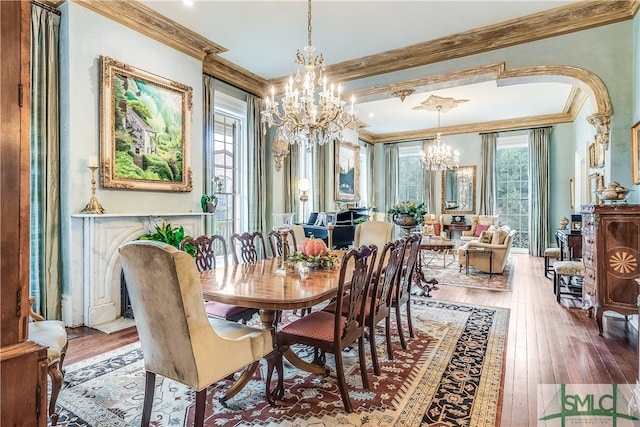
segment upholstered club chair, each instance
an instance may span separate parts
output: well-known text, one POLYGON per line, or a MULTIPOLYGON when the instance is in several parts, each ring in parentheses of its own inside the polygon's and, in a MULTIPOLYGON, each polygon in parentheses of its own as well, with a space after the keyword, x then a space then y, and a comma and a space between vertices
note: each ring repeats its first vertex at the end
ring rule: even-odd
MULTIPOLYGON (((195 426, 203 426, 207 390, 209 386, 247 366, 259 363, 260 359, 273 351, 271 332, 229 321, 208 318, 204 306, 198 269, 190 255, 162 242, 148 241, 132 241, 119 248, 121 261, 130 296, 138 333, 143 352, 146 375, 145 393, 141 426, 148 426, 150 422, 156 375, 161 375, 194 388, 196 392, 195 426)), ((238 383, 249 379, 241 377, 238 383)))
MULTIPOLYGON (((388 222, 376 221, 367 221, 356 226, 355 230, 353 247, 356 248, 363 246, 375 245, 380 253, 386 243, 393 241, 394 224, 388 222)), ((381 257, 377 257, 375 269, 381 257)))
MULTIPOLYGON (((494 231, 487 230, 481 233, 478 240, 469 241, 463 245, 458 250, 458 260, 460 267, 460 271, 466 264, 466 249, 471 248, 483 248, 492 250, 492 255, 491 274, 498 274, 502 273, 507 262, 513 239, 517 230, 512 230, 507 226, 502 226, 494 231)), ((489 256, 476 256, 472 254, 469 260, 469 266, 486 273, 490 272, 489 256)))
POLYGON ((472 226, 471 230, 467 230, 463 231, 461 235, 460 240, 464 242, 475 240, 478 240, 480 235, 483 231, 487 230, 492 226, 497 226, 498 222, 498 216, 488 215, 477 215, 472 217, 471 226, 472 226))
POLYGON ((423 217, 423 224, 422 231, 423 235, 431 237, 438 237, 447 238, 447 234, 445 230, 444 231, 443 215, 437 214, 425 214, 423 217))
POLYGON ((56 320, 47 320, 39 314, 33 311, 34 298, 30 298, 30 317, 34 320, 28 324, 28 333, 29 339, 44 347, 47 347, 47 352, 48 374, 51 380, 51 393, 48 412, 51 423, 53 426, 57 425, 59 414, 56 410, 56 404, 58 396, 62 386, 65 371, 62 367, 66 353, 68 341, 66 329, 63 322, 56 320))

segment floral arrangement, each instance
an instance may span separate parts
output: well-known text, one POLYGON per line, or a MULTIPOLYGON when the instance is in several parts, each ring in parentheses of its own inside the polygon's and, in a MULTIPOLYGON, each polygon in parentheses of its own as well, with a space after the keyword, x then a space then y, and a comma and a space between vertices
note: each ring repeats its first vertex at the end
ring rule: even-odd
POLYGON ((323 254, 314 256, 310 255, 304 255, 301 251, 296 251, 291 254, 289 259, 293 262, 302 262, 306 263, 309 267, 316 266, 323 269, 332 269, 338 267, 338 255, 334 252, 330 251, 323 254))
POLYGON ((418 224, 423 223, 423 216, 427 213, 422 202, 412 201, 406 201, 394 205, 388 210, 388 214, 393 215, 402 213, 411 215, 418 224))

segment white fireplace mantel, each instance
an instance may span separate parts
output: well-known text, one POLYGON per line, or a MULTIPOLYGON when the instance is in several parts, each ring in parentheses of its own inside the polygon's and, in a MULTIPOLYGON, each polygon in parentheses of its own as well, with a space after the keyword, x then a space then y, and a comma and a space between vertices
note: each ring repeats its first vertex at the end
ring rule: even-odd
POLYGON ((174 226, 183 226, 187 235, 196 236, 203 234, 205 216, 211 214, 191 212, 187 213, 154 213, 136 214, 132 213, 114 214, 71 214, 71 260, 70 286, 63 293, 62 309, 64 322, 69 326, 84 325, 99 329, 101 324, 112 322, 120 317, 121 307, 120 282, 121 267, 118 250, 120 246, 141 236, 155 231, 155 226, 166 222, 174 226))

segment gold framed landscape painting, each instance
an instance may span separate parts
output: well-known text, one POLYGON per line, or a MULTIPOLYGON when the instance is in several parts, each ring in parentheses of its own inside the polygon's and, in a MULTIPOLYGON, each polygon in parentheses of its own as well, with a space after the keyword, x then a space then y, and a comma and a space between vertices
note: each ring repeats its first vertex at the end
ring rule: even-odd
POLYGON ((101 184, 103 188, 152 191, 188 192, 192 190, 192 173, 190 165, 190 127, 192 103, 192 88, 187 86, 133 67, 108 57, 101 56, 100 106, 101 184))
POLYGON ((359 172, 360 146, 345 142, 337 141, 335 143, 335 199, 339 201, 356 201, 360 199, 359 194, 359 172))
POLYGON ((640 184, 640 146, 639 148, 640 140, 640 122, 638 122, 632 127, 631 131, 632 167, 632 180, 633 184, 640 184))

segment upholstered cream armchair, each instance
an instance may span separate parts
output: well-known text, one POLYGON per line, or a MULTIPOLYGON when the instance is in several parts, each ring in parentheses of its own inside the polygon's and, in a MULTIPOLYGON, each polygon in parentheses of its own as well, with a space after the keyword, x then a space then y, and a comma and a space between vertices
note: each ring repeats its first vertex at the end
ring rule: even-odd
POLYGON ((461 235, 460 240, 464 242, 475 240, 477 240, 482 232, 486 230, 491 226, 497 226, 498 222, 498 215, 476 215, 472 217, 471 226, 472 226, 471 230, 466 231, 462 231, 461 235))
POLYGON ((444 230, 443 215, 439 214, 425 214, 423 217, 423 225, 422 229, 423 235, 428 236, 433 236, 438 237, 447 238, 447 234, 444 230))
POLYGON ((493 274, 502 273, 508 260, 509 253, 516 230, 512 230, 507 226, 503 226, 493 231, 483 231, 478 240, 469 241, 463 245, 458 250, 458 261, 461 269, 466 266, 467 249, 479 248, 492 249, 492 257, 481 256, 471 253, 469 260, 469 266, 484 272, 493 274), (491 270, 489 262, 491 258, 491 270))
MULTIPOLYGON (((378 221, 368 221, 359 224, 356 226, 354 236, 354 243, 353 247, 357 249, 363 245, 367 246, 372 244, 376 246, 379 254, 387 243, 393 241, 394 224, 388 222, 378 221)), ((374 268, 377 268, 379 262, 381 262, 380 258, 375 257, 374 268)))
MULTIPOLYGON (((194 388, 196 392, 195 426, 203 426, 207 390, 209 386, 249 365, 257 364, 262 357, 271 353, 273 348, 271 333, 265 330, 251 327, 227 320, 208 318, 205 311, 198 269, 192 257, 186 253, 164 243, 152 241, 133 241, 122 246, 119 250, 143 353, 146 376, 145 393, 141 426, 148 426, 150 421, 156 373, 194 388)), ((242 375, 236 384, 249 380, 242 375)))

